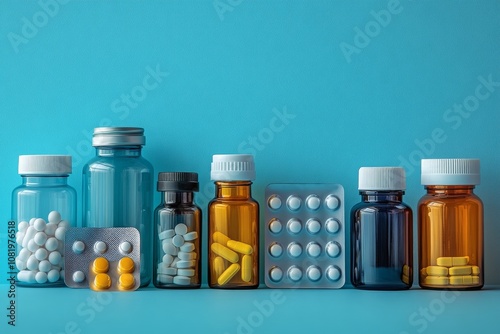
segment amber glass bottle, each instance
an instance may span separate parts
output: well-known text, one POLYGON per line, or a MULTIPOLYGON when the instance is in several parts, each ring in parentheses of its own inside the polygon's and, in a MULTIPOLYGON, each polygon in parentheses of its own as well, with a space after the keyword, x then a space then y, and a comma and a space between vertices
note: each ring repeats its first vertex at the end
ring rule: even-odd
POLYGON ((422 159, 422 182, 428 193, 421 198, 418 206, 419 258, 419 283, 422 288, 435 289, 456 289, 465 290, 482 288, 484 284, 483 253, 483 203, 473 192, 475 185, 479 184, 479 160, 473 159, 422 159))
POLYGON ((208 211, 209 231, 208 249, 209 253, 208 281, 210 288, 242 289, 247 288, 257 288, 259 284, 259 205, 251 196, 251 184, 255 177, 255 169, 252 155, 214 155, 212 165, 211 179, 215 181, 215 198, 210 202, 208 211))

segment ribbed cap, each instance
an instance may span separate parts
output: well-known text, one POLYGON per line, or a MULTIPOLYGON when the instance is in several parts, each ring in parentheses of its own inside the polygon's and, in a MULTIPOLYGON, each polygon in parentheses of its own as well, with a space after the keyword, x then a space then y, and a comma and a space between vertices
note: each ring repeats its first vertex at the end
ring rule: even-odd
POLYGON ((68 155, 19 155, 18 172, 21 175, 31 175, 52 176, 67 175, 72 173, 72 157, 68 155))
POLYGON ((94 129, 92 144, 94 147, 105 146, 127 146, 129 145, 134 146, 138 145, 142 146, 146 144, 145 143, 144 129, 135 127, 99 127, 94 129))
POLYGON ((190 191, 197 192, 199 189, 198 174, 191 172, 162 172, 158 174, 157 191, 190 191))
POLYGON ((421 159, 421 185, 475 185, 480 184, 480 159, 421 159))
POLYGON ((226 155, 213 155, 213 160, 211 166, 211 180, 216 181, 238 181, 255 180, 255 168, 253 155, 243 154, 228 154, 226 155))
POLYGON ((358 190, 406 190, 406 185, 405 170, 400 167, 361 167, 359 170, 359 183, 358 190))

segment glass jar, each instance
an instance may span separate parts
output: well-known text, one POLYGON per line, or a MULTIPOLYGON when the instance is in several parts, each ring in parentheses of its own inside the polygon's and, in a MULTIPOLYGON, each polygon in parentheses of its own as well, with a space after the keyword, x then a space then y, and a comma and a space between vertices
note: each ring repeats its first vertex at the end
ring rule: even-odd
POLYGON ((141 238, 141 287, 148 286, 151 280, 152 256, 152 227, 153 167, 142 155, 142 147, 145 143, 144 130, 140 128, 118 127, 103 127, 94 129, 92 144, 96 149, 96 156, 83 167, 83 227, 134 227, 139 230, 141 238))
POLYGON ((72 171, 72 163, 71 156, 63 155, 21 155, 19 159, 18 171, 22 178, 22 185, 14 189, 12 196, 12 218, 17 223, 16 242, 17 246, 16 259, 16 266, 19 271, 17 275, 17 285, 23 286, 40 287, 64 286, 64 235, 68 228, 76 225, 76 191, 67 182, 68 176, 72 171))
POLYGON ((362 289, 397 290, 408 289, 412 286, 413 278, 413 238, 412 209, 401 201, 406 187, 405 172, 403 168, 395 167, 362 167, 359 171, 359 191, 363 201, 354 206, 351 211, 351 280, 354 287, 362 289))
POLYGON ((215 182, 215 197, 209 204, 208 218, 209 222, 209 260, 208 283, 211 288, 238 289, 257 288, 259 283, 259 205, 251 196, 251 181, 255 179, 255 169, 252 155, 214 155, 212 164, 211 177, 215 182))
POLYGON ((419 254, 419 283, 422 288, 433 289, 445 289, 449 288, 464 290, 481 289, 484 284, 483 251, 483 203, 473 192, 474 188, 480 181, 480 164, 478 159, 422 159, 422 171, 421 180, 428 193, 420 199, 418 206, 419 254))
POLYGON ((153 284, 158 288, 199 288, 201 284, 201 224, 202 210, 193 203, 194 193, 199 191, 198 174, 185 172, 161 172, 158 177, 157 190, 161 192, 161 203, 155 210, 154 216, 155 220, 153 238, 153 284))

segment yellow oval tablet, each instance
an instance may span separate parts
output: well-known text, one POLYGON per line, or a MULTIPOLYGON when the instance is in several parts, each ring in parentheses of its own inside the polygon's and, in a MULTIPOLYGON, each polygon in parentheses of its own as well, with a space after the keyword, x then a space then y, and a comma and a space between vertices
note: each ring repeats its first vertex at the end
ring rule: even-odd
POLYGON ((102 273, 106 273, 109 269, 109 264, 108 260, 103 257, 98 257, 93 261, 93 265, 92 270, 97 274, 102 273))
POLYGON ((134 262, 131 258, 127 257, 125 257, 121 259, 118 264, 118 271, 120 274, 131 273, 134 271, 135 267, 134 262))
POLYGON ((94 279, 94 285, 96 289, 100 290, 109 289, 111 286, 111 280, 110 276, 104 273, 99 273, 101 274, 97 274, 94 279))
POLYGON ((135 280, 133 275, 128 273, 126 273, 119 276, 119 288, 122 290, 128 290, 132 289, 135 285, 135 280))

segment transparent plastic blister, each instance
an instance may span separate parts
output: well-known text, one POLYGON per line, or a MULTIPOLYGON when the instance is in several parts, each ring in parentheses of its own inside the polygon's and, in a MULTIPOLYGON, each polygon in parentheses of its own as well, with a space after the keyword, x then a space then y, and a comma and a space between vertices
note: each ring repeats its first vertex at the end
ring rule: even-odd
POLYGON ((265 256, 265 284, 270 288, 341 288, 345 282, 345 230, 344 207, 344 188, 338 184, 269 184, 265 192, 265 244, 264 248, 265 256))

